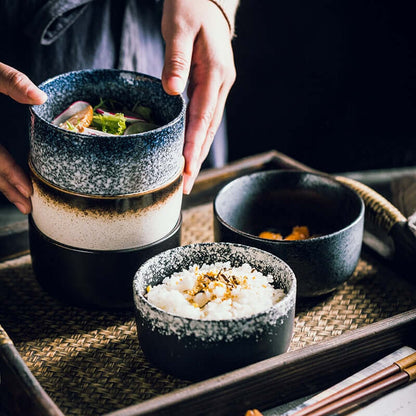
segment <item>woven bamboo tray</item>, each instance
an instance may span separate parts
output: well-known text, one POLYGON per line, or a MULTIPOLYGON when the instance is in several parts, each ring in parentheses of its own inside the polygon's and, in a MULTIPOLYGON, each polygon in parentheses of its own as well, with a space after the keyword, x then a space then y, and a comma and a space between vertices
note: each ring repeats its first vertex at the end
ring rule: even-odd
MULTIPOLYGON (((288 353, 266 363, 260 363, 215 379, 196 384, 167 375, 148 363, 141 351, 132 312, 87 311, 79 308, 63 305, 47 295, 38 285, 32 271, 30 256, 26 255, 0 263, 0 322, 4 329, 0 336, 0 373, 3 378, 3 402, 17 415, 86 415, 201 414, 242 414, 244 408, 272 406, 290 398, 290 393, 265 394, 264 383, 277 367, 284 365, 281 360, 294 360, 291 368, 295 369, 301 357, 311 360, 309 367, 313 368, 318 362, 327 382, 334 378, 333 372, 323 357, 334 355, 333 363, 338 366, 340 377, 344 359, 350 369, 374 355, 403 342, 414 343, 413 339, 407 339, 407 329, 416 325, 416 292, 413 285, 381 262, 372 252, 364 250, 356 271, 350 280, 329 296, 298 304, 293 337, 288 353), (352 350, 341 358, 336 349, 364 341, 375 343, 370 350, 352 350), (255 385, 264 386, 261 395, 255 385), (263 384, 258 381, 259 375, 263 376, 263 384), (236 401, 234 397, 238 392, 241 398, 236 401), (379 334, 374 342, 374 333, 379 334), (17 369, 13 374, 13 364, 17 369)), ((184 201, 181 244, 213 241, 211 194, 225 181, 233 178, 234 172, 221 171, 221 175, 207 178, 196 185, 196 197, 184 201)), ((268 165, 267 157, 238 166, 239 174, 268 165)), ((297 395, 323 387, 323 380, 319 379, 312 385, 298 387, 297 395)), ((297 369, 292 375, 296 381, 297 369)))

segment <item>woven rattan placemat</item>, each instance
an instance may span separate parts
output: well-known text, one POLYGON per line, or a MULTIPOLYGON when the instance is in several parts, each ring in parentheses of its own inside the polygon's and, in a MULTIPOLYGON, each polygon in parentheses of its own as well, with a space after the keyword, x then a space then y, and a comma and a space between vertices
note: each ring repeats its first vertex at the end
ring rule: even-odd
MULTIPOLYGON (((26 256, 0 263, 0 322, 9 335, 29 368, 49 395, 66 415, 99 415, 128 406, 188 385, 187 381, 179 380, 167 375, 150 365, 143 356, 137 339, 135 323, 131 312, 116 312, 86 311, 80 308, 64 306, 47 295, 38 285, 31 268, 30 256, 26 256)), ((413 287, 371 258, 366 256, 361 259, 352 279, 329 296, 305 303, 298 303, 293 337, 290 349, 295 350, 410 309, 416 306, 416 298, 413 287)), ((183 211, 182 244, 213 241, 211 203, 183 211)))

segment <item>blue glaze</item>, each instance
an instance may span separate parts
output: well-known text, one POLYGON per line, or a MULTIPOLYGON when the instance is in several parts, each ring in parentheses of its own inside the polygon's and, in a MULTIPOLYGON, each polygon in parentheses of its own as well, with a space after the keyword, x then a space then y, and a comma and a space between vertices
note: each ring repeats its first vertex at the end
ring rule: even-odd
POLYGON ((128 71, 105 69, 75 71, 60 75, 46 81, 39 86, 48 96, 48 100, 42 105, 30 107, 31 120, 30 129, 30 156, 33 166, 40 175, 55 185, 67 190, 90 195, 118 195, 148 191, 164 184, 177 174, 182 167, 182 153, 184 141, 185 103, 182 95, 172 96, 165 93, 159 79, 146 75, 128 71), (71 132, 60 128, 52 124, 52 120, 74 102, 80 100, 87 101, 93 104, 98 103, 100 98, 117 100, 130 109, 138 102, 145 106, 152 108, 155 120, 161 127, 151 131, 132 135, 112 137, 90 135, 71 132))

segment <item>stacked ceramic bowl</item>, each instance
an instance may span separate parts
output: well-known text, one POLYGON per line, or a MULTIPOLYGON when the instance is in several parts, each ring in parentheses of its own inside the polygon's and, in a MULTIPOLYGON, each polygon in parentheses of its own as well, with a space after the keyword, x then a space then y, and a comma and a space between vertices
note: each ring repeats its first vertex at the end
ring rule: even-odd
POLYGON ((182 153, 184 137, 185 103, 181 96, 170 96, 165 93, 159 79, 135 72, 102 69, 78 71, 62 74, 41 84, 40 88, 47 93, 48 99, 44 105, 31 107, 30 144, 29 164, 34 191, 32 199, 33 210, 29 222, 30 247, 34 272, 41 285, 54 296, 68 303, 89 307, 122 308, 133 306, 131 290, 132 278, 140 265, 155 254, 180 245, 183 160, 182 153), (71 116, 71 108, 76 108, 78 118, 86 103, 93 107, 95 127, 78 130, 73 120, 62 120, 66 114, 71 116), (123 122, 129 129, 118 135, 108 133, 111 126, 99 131, 100 126, 119 114, 123 114, 123 122), (113 113, 109 107, 115 104, 122 107, 121 112, 113 113), (139 114, 147 114, 152 121, 145 119, 139 114))

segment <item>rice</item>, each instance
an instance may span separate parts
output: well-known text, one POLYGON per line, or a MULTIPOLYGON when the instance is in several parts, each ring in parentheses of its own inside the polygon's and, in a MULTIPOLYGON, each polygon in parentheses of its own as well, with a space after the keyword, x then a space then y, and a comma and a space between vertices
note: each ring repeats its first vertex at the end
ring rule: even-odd
POLYGON ((159 308, 173 314, 194 319, 216 320, 246 317, 266 310, 281 300, 285 294, 284 289, 272 287, 273 275, 265 276, 246 263, 238 267, 232 267, 228 261, 214 264, 193 265, 187 270, 183 270, 165 278, 162 283, 156 286, 147 288, 147 298, 150 303, 159 308))

